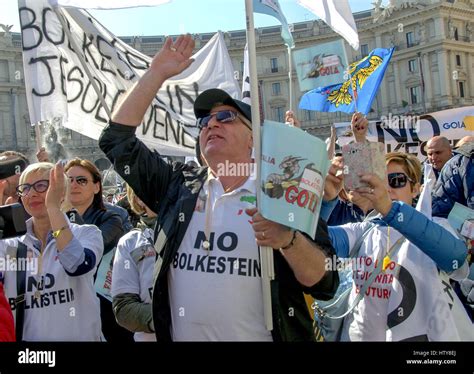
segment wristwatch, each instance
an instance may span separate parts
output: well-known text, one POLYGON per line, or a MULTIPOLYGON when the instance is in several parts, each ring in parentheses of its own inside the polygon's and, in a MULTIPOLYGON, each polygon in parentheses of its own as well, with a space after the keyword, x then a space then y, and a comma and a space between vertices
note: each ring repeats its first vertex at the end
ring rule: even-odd
POLYGON ((68 229, 69 227, 69 225, 66 225, 57 230, 52 232, 52 236, 55 238, 59 237, 59 236, 63 230, 68 229))

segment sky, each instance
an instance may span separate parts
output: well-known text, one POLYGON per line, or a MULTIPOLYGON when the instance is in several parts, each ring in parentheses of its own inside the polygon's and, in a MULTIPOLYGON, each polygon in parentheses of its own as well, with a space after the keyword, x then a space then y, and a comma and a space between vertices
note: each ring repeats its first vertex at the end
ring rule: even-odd
MULTIPOLYGON (((91 14, 114 34, 118 36, 174 35, 185 33, 201 33, 214 32, 219 30, 224 31, 240 30, 245 29, 245 0, 173 0, 169 3, 155 7, 134 8, 118 10, 92 10, 91 14)), ((280 5, 289 23, 303 22, 315 19, 315 15, 298 5, 295 0, 279 0, 280 5)), ((20 32, 17 0, 0 0, 0 24, 14 25, 12 32, 20 32)), ((271 16, 256 14, 254 18, 255 26, 260 27, 279 25, 278 21, 271 16)), ((349 0, 353 12, 369 9, 373 7, 370 0, 349 0)), ((29 0, 33 1, 46 1, 44 0, 29 0)))

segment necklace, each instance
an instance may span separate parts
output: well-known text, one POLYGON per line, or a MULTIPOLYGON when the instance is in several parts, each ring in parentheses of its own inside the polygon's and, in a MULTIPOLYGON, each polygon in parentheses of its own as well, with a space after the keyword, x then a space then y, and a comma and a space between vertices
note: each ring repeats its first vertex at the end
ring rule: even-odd
POLYGON ((391 261, 390 256, 390 251, 391 253, 390 246, 390 226, 388 226, 387 231, 387 249, 385 257, 384 255, 382 269, 384 272, 388 267, 389 266, 391 261))

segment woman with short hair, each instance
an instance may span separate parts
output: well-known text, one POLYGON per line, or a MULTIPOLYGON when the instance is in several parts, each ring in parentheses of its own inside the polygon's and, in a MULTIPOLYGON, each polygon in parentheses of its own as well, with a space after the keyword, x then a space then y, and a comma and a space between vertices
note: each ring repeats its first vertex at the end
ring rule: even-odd
POLYGON ((17 258, 18 267, 24 262, 18 260, 24 256, 26 268, 22 278, 20 268, 16 271, 6 271, 4 281, 6 294, 16 315, 17 341, 99 341, 101 337, 101 326, 99 304, 93 285, 93 277, 103 251, 102 237, 97 227, 90 225, 77 225, 69 222, 63 211, 67 208, 65 202, 69 185, 61 164, 37 163, 27 167, 21 175, 17 191, 26 210, 32 216, 26 223, 28 232, 21 237, 0 241, 0 256, 6 258, 17 258), (21 283, 17 283, 17 279, 24 284, 20 295, 21 283), (23 328, 17 325, 22 324, 23 328))
POLYGON ((369 185, 354 192, 355 197, 368 199, 379 214, 363 222, 329 227, 330 238, 339 258, 346 258, 357 245, 359 238, 364 238, 354 258, 352 290, 349 299, 349 306, 354 303, 359 293, 364 292, 363 296, 352 311, 345 317, 342 331, 341 340, 359 341, 378 341, 407 339, 422 340, 439 340, 441 336, 448 340, 462 339, 457 331, 435 331, 433 319, 440 317, 434 313, 437 305, 433 300, 445 300, 442 292, 428 296, 427 289, 440 290, 440 283, 437 269, 444 270, 453 280, 466 278, 468 269, 466 261, 467 249, 463 241, 456 237, 447 220, 426 215, 412 206, 420 191, 421 163, 414 155, 397 152, 386 154, 387 179, 383 181, 374 174, 362 175, 361 180, 369 185), (370 284, 368 280, 373 272, 380 274, 370 284), (438 282, 438 289, 434 283, 428 283, 427 278, 438 282), (415 314, 419 316, 414 324, 408 317, 414 318, 415 314), (402 256, 402 241, 406 241, 402 256), (419 268, 423 269, 423 277, 419 273, 419 268))

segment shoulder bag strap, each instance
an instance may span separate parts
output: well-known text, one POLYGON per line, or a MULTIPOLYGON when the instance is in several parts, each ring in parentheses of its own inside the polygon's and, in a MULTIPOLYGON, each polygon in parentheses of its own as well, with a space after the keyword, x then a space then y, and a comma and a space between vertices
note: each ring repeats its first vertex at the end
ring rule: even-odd
POLYGON ((365 229, 361 236, 358 238, 351 251, 350 250, 349 258, 353 258, 357 256, 360 248, 365 239, 371 230, 377 226, 372 222, 368 222, 368 224, 365 229))
MULTIPOLYGON (((383 264, 383 257, 379 262, 377 267, 374 270, 371 275, 360 290, 351 306, 347 310, 345 313, 339 316, 333 316, 327 315, 328 318, 334 319, 338 319, 343 318, 350 314, 362 299, 364 297, 365 293, 371 285, 377 276, 382 272, 383 264)), ((392 252, 400 247, 405 239, 405 237, 403 236, 395 242, 387 253, 389 256, 392 252)), ((333 304, 327 306, 326 308, 328 308, 335 304, 339 302, 339 300, 352 290, 352 287, 346 290, 333 304)))
MULTIPOLYGON (((19 266, 16 273, 17 291, 17 296, 15 300, 16 318, 15 324, 16 340, 17 342, 21 342, 23 339, 23 328, 24 322, 25 304, 26 276, 26 266, 19 266)), ((20 259, 26 259, 27 255, 27 248, 25 244, 18 242, 17 253, 17 263, 20 264, 21 263, 20 259)))

